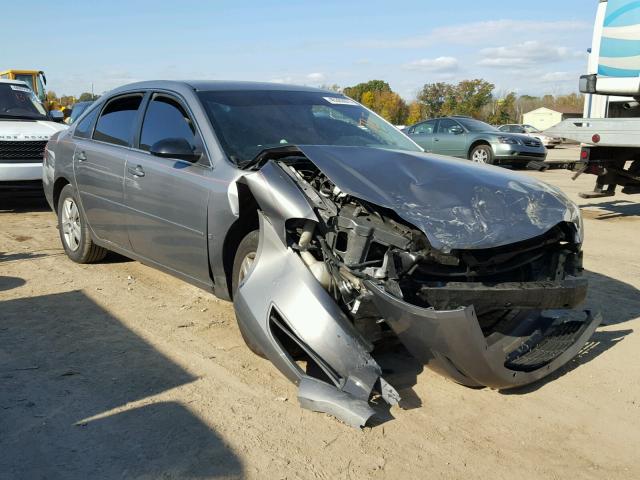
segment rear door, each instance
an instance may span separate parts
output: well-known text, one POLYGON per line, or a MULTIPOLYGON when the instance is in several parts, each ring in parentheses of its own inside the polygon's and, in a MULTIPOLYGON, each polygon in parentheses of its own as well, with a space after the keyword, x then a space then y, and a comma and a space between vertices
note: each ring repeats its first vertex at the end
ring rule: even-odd
POLYGON ((126 249, 130 251, 123 199, 123 190, 125 163, 134 135, 143 93, 135 93, 115 97, 107 102, 100 112, 92 112, 83 119, 74 131, 76 146, 74 157, 74 166, 76 182, 82 205, 90 226, 98 238, 126 249), (98 116, 94 127, 92 122, 98 116))
POLYGON ((408 134, 414 142, 415 142, 423 148, 428 152, 432 151, 433 145, 433 137, 436 125, 436 120, 431 120, 424 122, 420 123, 414 126, 409 129, 408 134))
POLYGON ((466 131, 459 123, 452 119, 447 118, 443 118, 439 120, 436 132, 433 138, 433 151, 438 154, 467 158, 467 135, 466 131))
POLYGON ((157 92, 150 97, 142 123, 138 140, 127 161, 125 177, 125 198, 129 238, 135 253, 166 268, 202 282, 210 283, 208 255, 206 236, 207 230, 207 209, 212 169, 206 156, 198 129, 184 101, 172 94, 157 92), (193 163, 184 160, 158 157, 149 153, 150 147, 157 142, 170 138, 184 138, 198 151, 203 153, 200 161, 193 163))

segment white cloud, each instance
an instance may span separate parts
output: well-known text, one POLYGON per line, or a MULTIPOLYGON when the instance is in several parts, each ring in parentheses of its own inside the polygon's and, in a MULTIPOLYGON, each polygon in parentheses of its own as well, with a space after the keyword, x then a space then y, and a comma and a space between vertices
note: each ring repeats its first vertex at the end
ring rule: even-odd
POLYGON ((407 64, 403 65, 403 68, 410 70, 414 70, 426 72, 441 73, 452 72, 458 70, 459 66, 458 60, 454 57, 443 56, 433 59, 424 59, 416 60, 407 64))
POLYGON ((549 72, 541 77, 540 80, 541 82, 550 83, 561 82, 565 82, 572 81, 577 82, 577 75, 573 73, 567 72, 549 72))
POLYGON ((539 65, 544 65, 561 61, 581 58, 585 54, 565 47, 560 47, 547 44, 537 41, 527 41, 521 43, 508 46, 485 48, 480 51, 480 55, 483 57, 477 64, 481 66, 497 68, 527 68, 539 65))
POLYGON ((318 72, 314 72, 307 75, 306 76, 306 80, 313 83, 321 83, 325 81, 326 79, 326 75, 322 73, 318 72))
POLYGON ((388 40, 368 40, 352 43, 352 47, 369 48, 422 48, 447 44, 463 45, 490 44, 498 40, 503 41, 507 38, 521 38, 525 35, 535 38, 544 35, 551 35, 557 37, 565 34, 574 35, 578 31, 590 31, 594 26, 586 22, 574 21, 526 21, 506 19, 501 19, 448 26, 436 28, 427 34, 388 40))

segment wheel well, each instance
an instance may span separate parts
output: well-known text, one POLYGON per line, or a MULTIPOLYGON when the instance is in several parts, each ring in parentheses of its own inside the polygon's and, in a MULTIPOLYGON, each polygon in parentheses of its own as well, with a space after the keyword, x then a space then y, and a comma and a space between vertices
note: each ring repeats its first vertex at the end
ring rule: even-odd
POLYGON ((61 191, 64 187, 70 183, 66 178, 60 177, 55 181, 53 189, 53 206, 57 215, 58 209, 58 203, 61 191))
POLYGON ((481 145, 485 145, 491 147, 490 143, 485 140, 477 140, 469 147, 467 158, 470 158, 471 156, 472 151, 478 146, 481 145))
POLYGON ((222 260, 227 286, 230 298, 233 296, 232 287, 232 281, 233 265, 236 252, 241 241, 250 232, 259 228, 258 209, 258 205, 249 188, 245 184, 237 183, 238 193, 239 217, 233 224, 227 232, 223 245, 222 260))

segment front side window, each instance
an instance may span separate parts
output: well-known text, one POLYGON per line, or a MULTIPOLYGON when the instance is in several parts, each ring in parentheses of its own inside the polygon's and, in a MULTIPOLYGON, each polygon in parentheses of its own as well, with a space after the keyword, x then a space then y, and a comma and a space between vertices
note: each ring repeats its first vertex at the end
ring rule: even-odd
POLYGON ((139 107, 141 103, 143 96, 140 94, 120 97, 110 101, 103 110, 94 130, 93 139, 100 141, 123 146, 127 146, 131 144, 139 107))
POLYGON ((196 131, 193 123, 180 103, 169 97, 162 95, 156 95, 149 104, 144 118, 140 140, 140 149, 147 151, 158 141, 170 138, 182 138, 186 140, 195 148, 196 146, 196 131))
POLYGON ((227 155, 232 162, 240 165, 251 160, 263 150, 280 146, 293 145, 357 146, 403 150, 418 152, 423 151, 405 135, 375 114, 356 102, 340 94, 325 92, 265 90, 244 90, 240 91, 205 91, 198 94, 210 121, 227 155))

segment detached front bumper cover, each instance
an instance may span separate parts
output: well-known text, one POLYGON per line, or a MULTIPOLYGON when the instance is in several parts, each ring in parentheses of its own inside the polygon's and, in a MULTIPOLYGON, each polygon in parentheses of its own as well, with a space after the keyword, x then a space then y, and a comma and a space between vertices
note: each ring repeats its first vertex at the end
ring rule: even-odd
POLYGON ((418 307, 402 301, 386 292, 373 282, 367 282, 367 288, 373 293, 376 305, 390 326, 413 356, 441 374, 459 383, 472 387, 485 386, 497 389, 513 388, 533 382, 551 373, 575 356, 593 333, 601 321, 601 315, 568 310, 524 311, 511 320, 519 326, 517 331, 510 329, 508 336, 496 332, 486 338, 481 329, 473 306, 462 307, 454 310, 438 310, 418 307))

